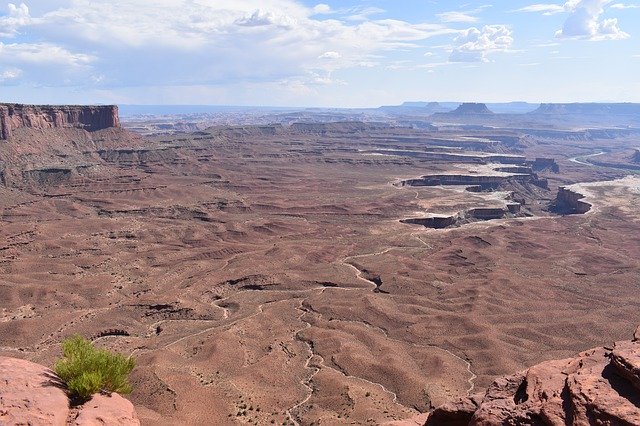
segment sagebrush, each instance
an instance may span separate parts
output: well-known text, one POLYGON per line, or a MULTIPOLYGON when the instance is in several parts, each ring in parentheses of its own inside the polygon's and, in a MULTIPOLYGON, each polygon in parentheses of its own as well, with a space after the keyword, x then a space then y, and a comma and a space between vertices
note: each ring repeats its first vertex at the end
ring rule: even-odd
POLYGON ((66 385, 71 399, 77 402, 87 401, 94 394, 101 392, 115 392, 123 394, 129 393, 133 390, 127 378, 135 366, 135 361, 130 357, 96 348, 89 340, 77 335, 65 339, 62 344, 63 356, 54 366, 55 372, 66 385))

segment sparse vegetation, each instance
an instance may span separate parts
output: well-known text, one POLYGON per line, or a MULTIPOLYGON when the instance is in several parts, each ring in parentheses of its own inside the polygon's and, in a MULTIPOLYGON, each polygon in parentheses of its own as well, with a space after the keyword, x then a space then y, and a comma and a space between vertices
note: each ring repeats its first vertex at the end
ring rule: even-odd
POLYGON ((74 402, 81 403, 90 399, 92 395, 101 392, 115 392, 124 394, 130 393, 132 389, 128 377, 135 365, 135 361, 131 358, 105 350, 96 348, 90 341, 77 335, 68 338, 62 343, 63 357, 55 364, 54 369, 56 373, 66 385, 70 397, 74 402))

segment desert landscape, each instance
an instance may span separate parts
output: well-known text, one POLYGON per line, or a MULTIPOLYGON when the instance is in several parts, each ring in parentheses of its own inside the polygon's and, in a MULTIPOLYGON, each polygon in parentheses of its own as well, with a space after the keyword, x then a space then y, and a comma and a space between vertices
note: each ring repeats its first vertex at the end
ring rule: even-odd
POLYGON ((0 297, 0 355, 51 365, 60 355, 60 341, 77 332, 101 346, 136 358, 131 399, 142 424, 280 424, 303 425, 376 424, 409 418, 457 398, 484 392, 497 377, 629 337, 640 322, 640 177, 638 109, 576 105, 543 105, 531 112, 495 114, 485 104, 465 104, 416 117, 415 108, 357 112, 241 113, 238 125, 218 124, 215 117, 200 117, 197 126, 176 127, 185 117, 119 119, 117 107, 1 105, 0 157, 0 297))

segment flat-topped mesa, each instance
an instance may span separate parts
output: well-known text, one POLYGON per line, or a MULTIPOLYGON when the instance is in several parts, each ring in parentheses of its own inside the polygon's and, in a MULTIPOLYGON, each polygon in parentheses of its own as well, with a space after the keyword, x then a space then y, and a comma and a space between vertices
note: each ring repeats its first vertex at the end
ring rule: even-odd
POLYGON ((472 115, 481 114, 485 115, 494 113, 483 103, 464 103, 454 110, 446 114, 459 115, 472 115))
POLYGON ((94 131, 114 127, 119 127, 118 107, 114 105, 102 106, 52 105, 0 104, 0 139, 9 140, 15 130, 21 128, 45 129, 52 128, 78 128, 90 131, 94 131))
POLYGON ((626 103, 543 103, 535 110, 529 114, 545 114, 549 115, 566 114, 583 115, 587 114, 600 115, 636 115, 640 114, 640 104, 626 103))

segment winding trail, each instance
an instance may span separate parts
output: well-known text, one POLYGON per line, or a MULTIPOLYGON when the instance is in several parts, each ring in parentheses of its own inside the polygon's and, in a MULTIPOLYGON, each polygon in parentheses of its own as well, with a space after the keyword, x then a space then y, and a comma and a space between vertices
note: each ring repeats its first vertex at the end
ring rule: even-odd
MULTIPOLYGON (((322 315, 318 313, 312 313, 304 308, 304 304, 310 297, 309 293, 320 295, 327 291, 373 291, 379 288, 378 284, 364 276, 366 270, 360 269, 353 263, 358 259, 384 255, 394 250, 417 250, 432 249, 432 246, 420 237, 427 231, 420 230, 407 235, 418 241, 420 245, 398 246, 390 246, 373 252, 346 256, 336 262, 354 271, 357 280, 367 283, 371 289, 360 287, 314 287, 302 290, 262 290, 266 292, 296 293, 300 303, 296 308, 300 313, 297 319, 305 325, 293 333, 294 339, 305 343, 308 349, 309 355, 304 364, 304 368, 311 372, 300 382, 308 391, 305 397, 289 408, 285 410, 286 415, 290 422, 299 426, 301 421, 296 415, 296 411, 310 401, 314 394, 312 383, 315 376, 324 368, 332 370, 351 380, 357 380, 379 388, 391 397, 394 404, 402 405, 398 400, 398 395, 393 391, 387 388, 383 384, 371 381, 362 377, 350 375, 346 372, 325 363, 325 359, 314 351, 312 344, 308 341, 300 337, 300 333, 312 327, 311 322, 304 319, 305 315, 322 315), (317 365, 310 365, 315 358, 317 365)), ((131 352, 131 356, 152 351, 170 349, 188 340, 208 333, 212 331, 229 329, 240 322, 250 319, 262 314, 266 305, 278 302, 283 300, 274 300, 260 304, 253 313, 236 319, 230 322, 225 321, 233 315, 227 308, 221 305, 226 301, 240 293, 214 301, 213 305, 223 310, 223 319, 202 319, 198 320, 170 319, 159 321, 153 324, 150 330, 154 331, 156 327, 167 322, 180 321, 197 321, 205 323, 215 323, 208 327, 181 337, 157 347, 138 347, 131 352)), ((386 340, 419 348, 435 349, 464 363, 469 376, 466 394, 470 395, 475 387, 474 382, 477 377, 473 372, 471 363, 467 360, 446 349, 440 347, 434 344, 420 344, 403 341, 390 337, 387 330, 363 321, 343 320, 337 320, 359 324, 370 328, 383 335, 386 340)), ((251 252, 237 253, 226 260, 221 269, 227 268, 234 259, 251 252)), ((413 199, 419 200, 419 191, 413 199)))

